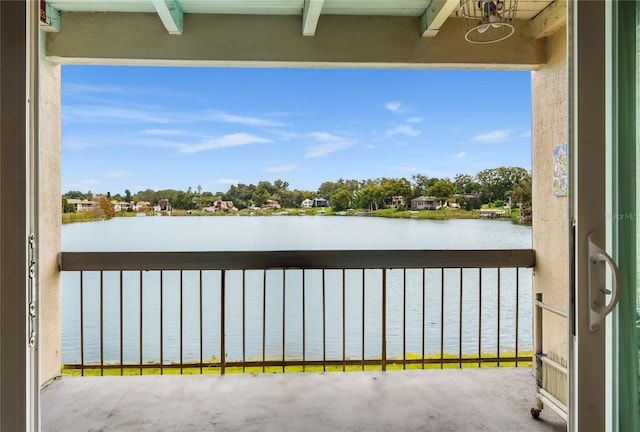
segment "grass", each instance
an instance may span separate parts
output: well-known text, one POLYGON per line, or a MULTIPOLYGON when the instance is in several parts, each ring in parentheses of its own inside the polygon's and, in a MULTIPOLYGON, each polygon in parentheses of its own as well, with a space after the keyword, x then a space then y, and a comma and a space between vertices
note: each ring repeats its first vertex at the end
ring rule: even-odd
POLYGON ((79 213, 62 213, 62 222, 63 224, 79 222, 90 222, 104 220, 110 219, 108 217, 95 215, 89 212, 83 212, 79 213))
MULTIPOLYGON (((240 374, 283 373, 283 366, 275 366, 261 367, 249 366, 244 369, 240 367, 225 367, 225 374, 240 374)), ((343 372, 343 365, 328 365, 326 366, 312 366, 285 366, 284 373, 298 373, 305 372, 309 373, 328 372, 343 372)), ((424 365, 424 369, 438 369, 479 368, 478 363, 446 363, 442 364, 436 363, 428 363, 424 365)), ((422 363, 402 365, 393 361, 402 361, 402 356, 395 359, 387 359, 386 371, 413 370, 422 369, 422 363)), ((174 367, 164 367, 161 373, 165 375, 189 375, 201 373, 199 367, 186 367, 181 369, 174 367)), ((125 365, 122 370, 122 375, 127 376, 141 375, 140 368, 134 365, 125 365)), ((202 374, 221 374, 221 368, 217 365, 214 366, 206 366, 202 368, 202 374)), ((162 370, 158 367, 146 367, 142 369, 142 375, 160 375, 162 370)), ((68 369, 62 368, 62 376, 82 376, 81 369, 68 369)), ((100 367, 96 366, 95 368, 86 368, 83 376, 101 376, 100 367)), ((104 369, 103 376, 121 376, 120 368, 113 369, 104 369)), ((349 372, 362 371, 362 365, 346 365, 344 371, 349 372)), ((382 371, 381 365, 364 365, 364 371, 382 371)), ((406 359, 416 360, 421 358, 419 354, 407 353, 406 359)), ((481 368, 498 367, 497 362, 482 363, 481 368)), ((501 362, 499 367, 516 367, 515 362, 501 362)), ((528 367, 532 365, 531 361, 518 362, 518 367, 528 367)), ((444 354, 444 359, 459 359, 458 355, 450 354, 444 354)), ((425 355, 425 359, 440 359, 440 354, 425 355)), ((525 351, 518 354, 524 357, 532 357, 532 351, 525 351)), ((501 357, 513 357, 516 353, 510 352, 501 353, 501 357)), ((463 359, 474 358, 474 355, 462 355, 463 359)), ((492 357, 496 354, 484 354, 483 357, 492 357)))

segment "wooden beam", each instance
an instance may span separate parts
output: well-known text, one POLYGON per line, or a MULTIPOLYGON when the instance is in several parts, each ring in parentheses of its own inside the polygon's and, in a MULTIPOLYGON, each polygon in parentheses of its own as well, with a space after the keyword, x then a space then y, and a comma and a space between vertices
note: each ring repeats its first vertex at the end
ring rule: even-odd
POLYGON ((540 12, 537 16, 532 19, 532 35, 537 39, 543 39, 553 34, 563 26, 566 25, 566 0, 556 0, 540 12))
POLYGON ((367 269, 394 268, 494 268, 533 267, 535 263, 535 251, 528 249, 514 249, 510 250, 368 250, 308 251, 255 251, 215 252, 62 252, 59 257, 60 271, 139 270, 232 270, 255 269, 367 269))
POLYGON ((324 1, 325 0, 304 0, 303 19, 303 23, 302 32, 303 36, 314 36, 319 18, 320 17, 324 1))
POLYGON ((423 37, 435 37, 439 32, 442 25, 448 18, 459 3, 459 0, 432 0, 430 4, 421 17, 421 31, 423 37))
POLYGON ((60 32, 60 11, 55 8, 45 1, 41 1, 40 4, 40 27, 43 31, 52 32, 60 32))
POLYGON ((183 31, 183 13, 182 8, 178 0, 151 0, 151 1, 164 25, 168 32, 173 35, 180 35, 183 31))

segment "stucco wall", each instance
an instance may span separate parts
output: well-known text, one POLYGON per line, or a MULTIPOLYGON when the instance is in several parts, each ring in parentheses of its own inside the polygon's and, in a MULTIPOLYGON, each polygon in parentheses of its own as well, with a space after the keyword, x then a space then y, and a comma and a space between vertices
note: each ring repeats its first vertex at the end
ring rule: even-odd
POLYGON ((61 67, 48 62, 42 55, 40 65, 40 132, 39 187, 39 237, 40 313, 40 376, 42 384, 60 374, 61 362, 60 280, 57 258, 61 247, 60 229, 61 225, 61 179, 60 175, 61 143, 61 67))
MULTIPOLYGON (((567 142, 567 73, 566 26, 547 39, 547 65, 532 73, 532 156, 533 198, 533 247, 536 253, 536 265, 533 281, 534 293, 542 292, 544 302, 565 310, 567 309, 568 227, 567 217, 568 207, 568 197, 556 197, 553 192, 553 147, 567 142)), ((544 311, 543 320, 543 350, 547 353, 556 355, 566 359, 566 320, 544 311)))

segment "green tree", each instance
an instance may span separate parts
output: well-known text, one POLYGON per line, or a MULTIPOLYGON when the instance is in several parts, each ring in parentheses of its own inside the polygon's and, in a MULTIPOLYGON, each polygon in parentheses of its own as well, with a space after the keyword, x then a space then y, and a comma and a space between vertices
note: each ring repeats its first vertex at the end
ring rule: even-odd
POLYGON ((478 182, 482 187, 482 192, 490 201, 494 201, 498 199, 503 199, 507 196, 509 192, 514 190, 514 186, 523 179, 530 178, 530 174, 526 169, 519 167, 498 167, 500 168, 488 169, 479 172, 476 176, 478 182))
POLYGON ((382 187, 377 185, 371 185, 360 189, 357 195, 357 200, 359 208, 368 208, 371 210, 378 210, 384 203, 384 192, 382 187))
POLYGON ((531 208, 532 202, 532 181, 531 177, 520 180, 514 187, 513 192, 511 196, 512 198, 512 203, 521 204, 524 209, 531 208))
POLYGON ((428 188, 427 193, 429 196, 433 196, 438 198, 444 200, 454 195, 455 191, 455 186, 450 181, 446 180, 438 180, 434 185, 428 188))
POLYGON ((342 188, 332 193, 331 197, 330 206, 337 211, 341 211, 350 208, 353 197, 352 193, 345 188, 342 188))
POLYGON ((132 197, 131 194, 130 190, 126 189, 125 188, 124 194, 125 192, 125 196, 124 198, 126 202, 130 202, 132 197))

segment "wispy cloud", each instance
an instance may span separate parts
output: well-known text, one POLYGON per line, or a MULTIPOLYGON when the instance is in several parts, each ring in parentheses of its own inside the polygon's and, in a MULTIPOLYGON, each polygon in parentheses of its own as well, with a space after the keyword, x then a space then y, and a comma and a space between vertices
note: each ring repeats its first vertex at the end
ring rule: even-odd
POLYGON ((319 144, 308 146, 305 156, 310 158, 323 157, 329 154, 352 147, 356 143, 351 139, 324 132, 315 132, 308 135, 319 144))
POLYGON ((107 173, 107 177, 111 179, 122 178, 129 176, 130 173, 128 171, 120 170, 112 170, 107 173))
POLYGON ((283 123, 261 118, 244 116, 237 115, 231 114, 221 111, 214 111, 207 114, 211 121, 223 122, 228 123, 241 124, 246 126, 259 127, 280 127, 286 125, 283 123))
POLYGON ((104 93, 111 94, 115 93, 122 94, 128 94, 131 92, 129 90, 122 87, 116 86, 108 86, 92 85, 76 83, 63 83, 63 89, 62 89, 65 94, 73 93, 77 93, 85 95, 88 93, 104 93))
POLYGON ((423 118, 421 117, 410 117, 405 120, 409 123, 421 123, 423 122, 423 118))
POLYGON ((473 137, 474 141, 490 143, 494 143, 503 142, 507 140, 511 136, 512 130, 510 129, 499 129, 501 130, 496 130, 486 133, 477 135, 473 137))
POLYGON ((185 130, 175 129, 147 129, 142 132, 147 135, 162 136, 194 136, 193 134, 185 130))
POLYGON ((271 139, 259 137, 252 134, 244 133, 236 133, 223 136, 219 138, 213 138, 207 139, 200 143, 196 144, 181 144, 177 145, 181 153, 191 154, 203 151, 224 148, 241 146, 253 144, 266 143, 274 142, 271 139))
POLYGON ((518 137, 525 138, 531 138, 531 130, 526 130, 528 131, 523 132, 518 135, 518 137))
POLYGON ((466 157, 467 153, 463 151, 460 152, 455 155, 458 158, 462 158, 466 157))
POLYGON ((154 113, 149 110, 140 110, 120 107, 74 106, 63 106, 62 111, 63 121, 72 122, 111 123, 115 122, 122 123, 130 123, 143 122, 161 124, 168 124, 176 122, 176 118, 169 113, 154 113))
POLYGON ((417 171, 417 168, 415 167, 402 166, 398 166, 393 168, 397 171, 404 172, 413 173, 417 171))
POLYGON ((240 183, 241 181, 237 179, 224 178, 220 178, 215 181, 216 183, 226 185, 236 185, 240 183))
POLYGON ((99 183, 101 182, 95 179, 84 179, 86 180, 81 180, 81 184, 89 186, 101 184, 99 183))
POLYGON ((265 172, 270 173, 279 173, 291 171, 297 168, 298 167, 294 164, 290 164, 288 165, 272 166, 266 167, 262 170, 265 172))
POLYGON ((402 103, 397 101, 389 101, 384 105, 387 110, 397 113, 401 113, 405 111, 403 109, 402 107, 402 103))
POLYGON ((415 129, 410 125, 400 125, 396 127, 386 131, 386 135, 387 137, 391 137, 395 135, 399 135, 416 136, 420 134, 421 132, 415 129))

